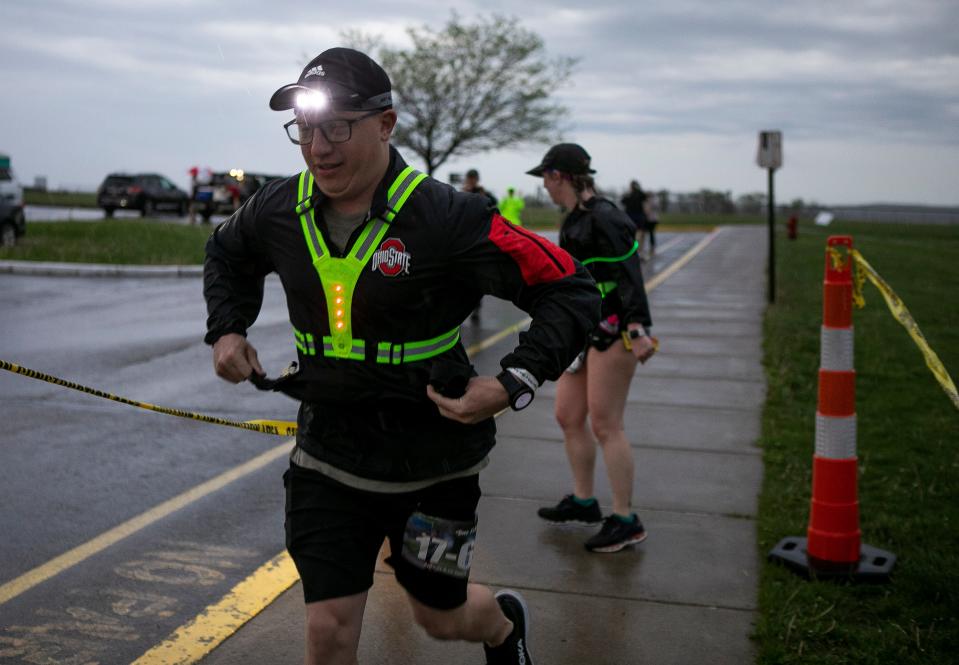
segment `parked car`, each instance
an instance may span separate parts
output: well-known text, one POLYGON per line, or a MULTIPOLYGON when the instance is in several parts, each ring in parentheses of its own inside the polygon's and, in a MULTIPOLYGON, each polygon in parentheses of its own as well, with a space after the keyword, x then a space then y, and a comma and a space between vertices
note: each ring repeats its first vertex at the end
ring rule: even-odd
POLYGON ((115 210, 120 209, 138 210, 144 218, 160 211, 174 212, 182 217, 187 213, 190 196, 162 175, 150 173, 134 174, 114 173, 107 176, 97 191, 97 206, 103 209, 106 217, 112 217, 115 210))
POLYGON ((208 182, 196 184, 194 195, 194 202, 196 213, 202 216, 204 222, 208 222, 212 214, 232 214, 265 183, 284 176, 269 175, 254 173, 247 173, 242 170, 234 169, 229 172, 215 172, 210 175, 208 182))
POLYGON ((26 225, 24 211, 23 191, 16 179, 12 169, 9 156, 0 154, 0 247, 11 247, 15 245, 17 238, 24 235, 26 231, 26 225))

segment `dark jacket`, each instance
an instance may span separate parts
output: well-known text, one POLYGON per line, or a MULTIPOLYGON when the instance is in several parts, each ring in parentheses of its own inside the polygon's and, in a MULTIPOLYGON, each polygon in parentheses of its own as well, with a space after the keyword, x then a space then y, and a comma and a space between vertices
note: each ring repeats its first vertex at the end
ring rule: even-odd
MULTIPOLYGON (((541 381, 556 379, 582 346, 599 313, 599 295, 586 269, 549 241, 513 225, 489 209, 485 197, 459 192, 428 177, 419 185, 391 224, 382 244, 408 254, 405 270, 385 272, 366 265, 353 293, 352 334, 374 350, 380 341, 401 342, 430 339, 456 327, 469 316, 485 293, 509 300, 533 316, 529 331, 519 334, 520 344, 500 361, 503 367, 523 367, 541 381)), ((462 341, 436 358, 394 365, 297 353, 301 369, 298 379, 305 392, 298 419, 297 444, 314 457, 355 475, 378 480, 401 481, 420 480, 468 468, 481 461, 494 444, 494 420, 466 426, 442 417, 425 392, 434 362, 470 366, 462 341)), ((243 334, 256 318, 262 301, 264 275, 275 271, 283 282, 292 326, 319 339, 331 330, 322 287, 314 268, 295 208, 297 176, 267 183, 209 238, 204 273, 204 291, 209 311, 207 344, 230 332, 243 334)), ((406 163, 392 147, 390 165, 373 198, 371 215, 384 213, 387 190, 406 163)), ((322 193, 316 188, 313 203, 318 225, 326 237, 322 214, 322 193)), ((357 228, 347 245, 351 248, 360 232, 357 228)))
MULTIPOLYGON (((580 261, 601 257, 621 257, 629 253, 635 242, 636 229, 630 219, 609 200, 594 196, 582 207, 575 208, 566 218, 561 227, 559 239, 560 246, 580 261)), ((616 262, 595 261, 586 266, 596 282, 616 282, 616 287, 603 299, 602 317, 607 318, 613 314, 618 315, 622 330, 629 323, 639 323, 648 328, 652 325, 652 321, 638 254, 634 252, 628 259, 616 262)))

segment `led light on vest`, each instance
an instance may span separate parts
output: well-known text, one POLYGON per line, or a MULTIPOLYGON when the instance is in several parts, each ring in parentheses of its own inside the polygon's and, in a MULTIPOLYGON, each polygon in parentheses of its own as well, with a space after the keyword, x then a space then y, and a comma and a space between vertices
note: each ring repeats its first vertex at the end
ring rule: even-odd
POLYGON ((344 314, 344 311, 341 309, 337 310, 336 311, 335 316, 338 318, 342 318, 344 314))
POLYGON ((345 300, 341 297, 336 297, 334 301, 335 304, 338 305, 342 305, 344 301, 345 300))
POLYGON ((343 321, 338 321, 336 324, 336 328, 339 330, 341 330, 343 329, 345 325, 343 321))

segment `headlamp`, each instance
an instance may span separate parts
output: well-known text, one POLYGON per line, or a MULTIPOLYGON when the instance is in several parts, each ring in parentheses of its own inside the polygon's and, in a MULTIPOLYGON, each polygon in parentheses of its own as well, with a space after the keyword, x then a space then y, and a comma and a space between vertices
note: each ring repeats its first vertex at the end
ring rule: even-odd
POLYGON ((298 93, 294 102, 296 110, 306 113, 313 113, 324 110, 330 105, 330 101, 327 95, 322 92, 315 90, 308 90, 298 93))

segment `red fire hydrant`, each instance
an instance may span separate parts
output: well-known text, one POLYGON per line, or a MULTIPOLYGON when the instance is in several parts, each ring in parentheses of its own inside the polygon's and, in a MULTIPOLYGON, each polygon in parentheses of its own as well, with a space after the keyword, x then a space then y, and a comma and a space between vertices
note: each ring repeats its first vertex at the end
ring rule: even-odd
POLYGON ((788 239, 793 240, 797 239, 798 224, 798 220, 796 215, 791 215, 787 222, 787 235, 788 239))

